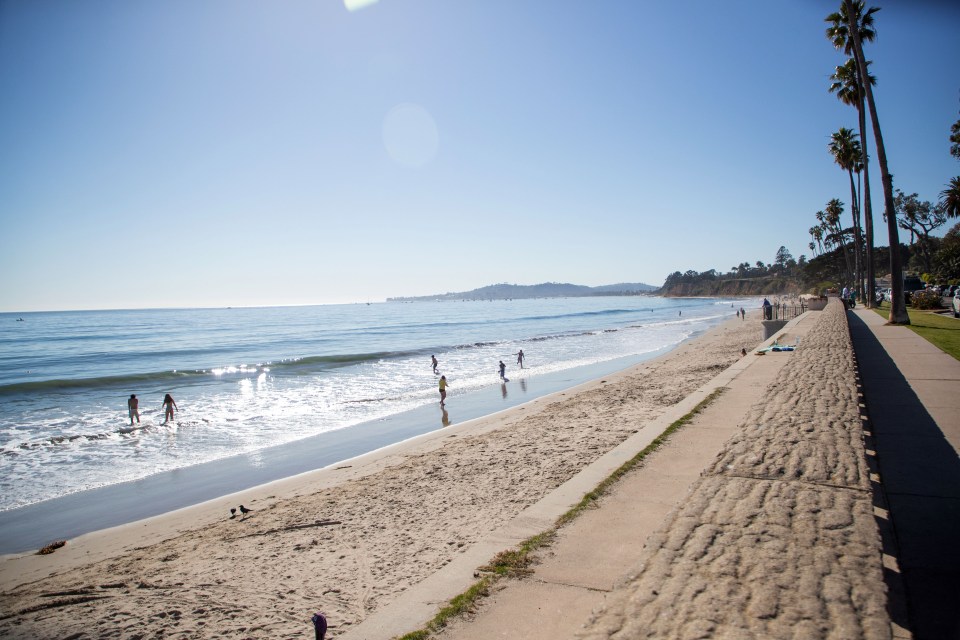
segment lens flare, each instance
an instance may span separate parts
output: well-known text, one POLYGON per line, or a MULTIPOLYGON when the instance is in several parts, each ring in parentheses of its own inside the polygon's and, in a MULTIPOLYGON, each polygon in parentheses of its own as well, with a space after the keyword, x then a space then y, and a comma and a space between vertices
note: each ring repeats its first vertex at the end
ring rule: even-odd
POLYGON ((403 103, 392 108, 384 119, 382 127, 383 142, 391 158, 400 165, 412 168, 418 168, 427 164, 436 156, 439 146, 439 136, 436 124, 430 114, 421 106, 409 103, 403 103))

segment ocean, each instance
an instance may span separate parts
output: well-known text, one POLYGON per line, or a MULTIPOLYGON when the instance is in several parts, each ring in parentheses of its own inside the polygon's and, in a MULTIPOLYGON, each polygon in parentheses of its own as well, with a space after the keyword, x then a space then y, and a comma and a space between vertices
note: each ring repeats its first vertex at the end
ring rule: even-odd
MULTIPOLYGON (((652 357, 734 315, 734 306, 755 306, 754 301, 633 296, 484 301, 387 303, 260 308, 127 310, 0 314, 0 512, 9 517, 29 506, 242 457, 256 467, 270 466, 269 451, 322 437, 330 444, 351 433, 353 448, 317 461, 318 466, 384 446, 384 439, 410 437, 410 431, 379 429, 402 416, 431 416, 426 431, 486 414, 652 357), (447 411, 442 418, 431 354, 450 383, 447 411), (131 393, 140 399, 141 423, 130 426, 126 404, 131 393), (163 394, 171 393, 179 408, 173 421, 163 424, 163 394), (507 384, 499 380, 498 362, 506 363, 507 384), (522 348, 526 357, 522 372, 515 354, 522 348)), ((290 475, 280 468, 271 477, 290 475)))

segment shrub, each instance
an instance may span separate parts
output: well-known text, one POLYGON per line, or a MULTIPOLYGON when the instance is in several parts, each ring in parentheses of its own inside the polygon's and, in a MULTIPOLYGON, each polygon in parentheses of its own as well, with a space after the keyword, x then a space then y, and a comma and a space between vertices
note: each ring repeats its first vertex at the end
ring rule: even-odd
POLYGON ((912 306, 917 309, 936 309, 941 307, 941 296, 934 291, 930 290, 920 290, 912 293, 911 300, 912 306))

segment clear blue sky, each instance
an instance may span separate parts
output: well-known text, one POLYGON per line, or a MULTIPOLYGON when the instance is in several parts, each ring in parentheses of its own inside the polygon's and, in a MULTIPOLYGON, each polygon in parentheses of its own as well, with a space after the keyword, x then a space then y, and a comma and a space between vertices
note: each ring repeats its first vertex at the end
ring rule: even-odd
MULTIPOLYGON (((673 270, 727 270, 740 262, 772 261, 779 245, 805 255, 815 212, 834 196, 849 202, 848 180, 826 152, 829 134, 841 126, 856 128, 856 113, 827 92, 830 75, 843 58, 824 37, 824 17, 840 4, 823 0, 648 2, 632 1, 384 0, 351 12, 342 0, 246 1, 0 0, 0 310, 269 305, 363 301, 464 290, 499 282, 526 284, 555 281, 594 285, 637 280, 658 286, 673 270)), ((960 165, 948 152, 949 127, 960 117, 960 2, 896 0, 877 4, 878 41, 868 48, 888 155, 897 186, 933 202, 960 165)), ((875 203, 882 197, 875 168, 875 203)))

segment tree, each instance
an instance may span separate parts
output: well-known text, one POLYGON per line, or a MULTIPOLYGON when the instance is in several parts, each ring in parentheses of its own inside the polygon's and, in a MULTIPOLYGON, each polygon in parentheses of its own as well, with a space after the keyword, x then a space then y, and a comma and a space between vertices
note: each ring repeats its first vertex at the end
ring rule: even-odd
POLYGON ((949 218, 955 218, 960 217, 960 176, 950 179, 947 189, 940 192, 941 199, 938 205, 942 208, 945 215, 949 218))
POLYGON ((779 272, 784 274, 789 273, 789 266, 791 263, 795 264, 792 256, 785 246, 781 246, 778 250, 775 257, 775 264, 777 267, 779 272))
MULTIPOLYGON (((836 68, 829 91, 836 93, 839 100, 845 104, 853 106, 857 109, 862 157, 858 163, 862 169, 864 182, 863 197, 863 218, 867 248, 866 270, 867 282, 867 295, 863 302, 868 308, 873 307, 876 298, 875 267, 873 259, 874 238, 871 194, 870 190, 864 102, 865 93, 855 58, 851 57, 844 64, 836 68)), ((866 61, 865 65, 867 72, 866 78, 871 86, 876 85, 876 78, 869 74, 870 61, 866 61)), ((868 37, 872 41, 875 34, 871 27, 861 33, 861 38, 868 37)), ((869 23, 872 27, 872 15, 869 23)), ((844 41, 840 45, 846 47, 844 41)), ((858 287, 860 281, 858 276, 858 287)))
POLYGON ((830 232, 827 237, 831 241, 834 246, 841 246, 846 269, 845 280, 849 280, 852 272, 851 267, 851 263, 844 232, 840 223, 840 220, 844 209, 843 204, 839 199, 834 198, 829 201, 824 210, 824 221, 827 227, 830 232))
MULTIPOLYGON (((817 253, 818 248, 820 253, 824 252, 823 240, 824 238, 824 229, 822 225, 818 224, 809 229, 809 234, 813 240, 810 244, 810 248, 815 257, 817 253)), ((817 212, 822 216, 823 212, 817 212)))
POLYGON ((863 300, 861 261, 862 251, 860 244, 860 218, 857 204, 858 200, 856 187, 853 177, 853 173, 862 154, 859 142, 856 133, 849 129, 841 127, 838 131, 832 134, 829 149, 837 165, 848 173, 851 193, 851 212, 853 221, 854 241, 854 270, 858 297, 863 300))
MULTIPOLYGON (((873 7, 864 12, 865 3, 861 0, 843 0, 840 11, 829 15, 825 20, 832 24, 826 31, 827 36, 837 49, 842 49, 856 60, 858 72, 862 79, 868 76, 862 45, 862 40, 871 41, 876 37, 873 28, 873 16, 880 8, 873 7)), ((872 88, 870 82, 862 82, 862 86, 869 109, 880 169, 890 248, 899 247, 899 236, 893 200, 893 186, 872 88)), ((891 284, 893 292, 889 322, 893 324, 910 324, 903 292, 903 271, 899 251, 891 250, 890 257, 891 284)), ((864 166, 868 162, 864 156, 864 166)))
POLYGON ((934 270, 939 279, 947 281, 960 279, 960 222, 951 228, 943 237, 940 248, 937 252, 934 258, 934 270))
POLYGON ((960 160, 960 119, 951 126, 951 134, 949 139, 951 143, 950 150, 950 154, 959 160, 960 160))
POLYGON ((906 195, 898 189, 895 201, 898 225, 903 229, 909 231, 917 237, 916 246, 922 272, 929 272, 933 271, 933 262, 934 244, 931 237, 931 232, 946 223, 947 217, 939 206, 935 207, 928 201, 920 201, 917 193, 906 195))

